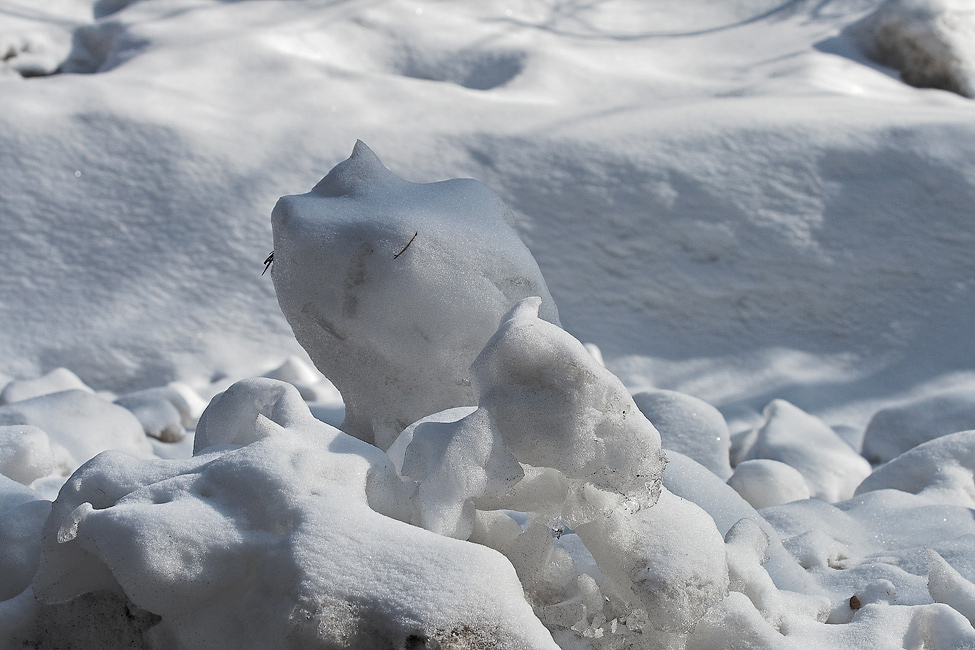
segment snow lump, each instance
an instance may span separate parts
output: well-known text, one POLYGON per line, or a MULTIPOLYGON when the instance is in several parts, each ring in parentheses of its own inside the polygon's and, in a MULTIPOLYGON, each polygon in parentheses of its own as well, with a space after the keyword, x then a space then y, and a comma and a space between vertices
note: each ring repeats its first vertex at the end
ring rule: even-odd
POLYGON ((542 296, 541 314, 548 322, 559 323, 557 310, 533 257, 512 228, 510 212, 495 193, 477 181, 463 178, 428 184, 412 184, 392 174, 366 145, 358 141, 350 158, 338 165, 307 194, 282 198, 272 212, 274 250, 271 272, 278 301, 297 338, 318 368, 338 387, 346 404, 345 430, 385 450, 410 423, 443 409, 477 403, 468 368, 506 313, 520 298, 542 296))

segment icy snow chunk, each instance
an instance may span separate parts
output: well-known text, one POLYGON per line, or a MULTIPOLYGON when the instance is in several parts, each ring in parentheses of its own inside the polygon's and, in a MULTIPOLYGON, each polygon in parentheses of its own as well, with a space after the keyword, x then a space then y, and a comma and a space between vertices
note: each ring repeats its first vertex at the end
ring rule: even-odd
POLYGON ((732 476, 726 482, 756 509, 809 498, 810 490, 802 474, 792 467, 781 462, 767 459, 757 459, 742 462, 736 467, 732 476))
POLYGON ((765 422, 759 430, 755 441, 748 453, 747 459, 768 459, 780 461, 798 470, 806 480, 812 497, 834 502, 849 498, 859 484, 871 471, 869 463, 852 449, 824 422, 783 400, 773 400, 764 411, 765 422))
MULTIPOLYGON (((173 461, 141 461, 110 452, 94 459, 72 477, 59 497, 44 531, 44 560, 32 586, 42 602, 61 602, 115 582, 135 605, 162 617, 149 635, 159 647, 255 648, 294 647, 405 647, 412 641, 556 649, 548 632, 533 615, 512 566, 498 553, 485 547, 440 536, 394 519, 405 515, 405 494, 391 463, 380 450, 313 419, 307 411, 301 418, 290 412, 280 433, 240 448, 173 461)), ((300 399, 292 386, 275 381, 284 388, 282 401, 300 399)), ((216 418, 234 411, 214 410, 206 415, 211 426, 221 425, 216 418)), ((262 378, 250 393, 261 395, 262 378)), ((238 419, 249 433, 253 424, 238 419)))
POLYGON ((665 390, 656 390, 639 393, 633 396, 634 402, 659 432, 664 450, 674 450, 692 458, 712 471, 722 479, 728 479, 732 472, 729 460, 730 439, 731 435, 723 416, 715 407, 700 399, 680 392, 665 390))
POLYGON ((415 427, 402 464, 402 474, 419 483, 413 502, 418 511, 420 526, 443 535, 467 540, 474 527, 475 506, 483 499, 500 498, 510 494, 515 483, 523 478, 524 470, 505 448, 501 437, 487 411, 480 409, 456 422, 425 422, 415 427))
POLYGON ((856 491, 857 495, 876 490, 895 489, 931 497, 943 503, 975 508, 975 431, 964 431, 936 438, 907 451, 891 461, 881 466, 863 481, 856 491))
POLYGON ((123 408, 82 390, 69 390, 36 397, 6 405, 0 407, 0 425, 30 425, 39 428, 47 434, 59 463, 65 465, 61 469, 68 473, 100 452, 112 449, 117 449, 138 457, 147 458, 152 456, 152 449, 144 434, 142 425, 132 413, 123 408))
POLYGON ((194 455, 216 445, 247 445, 280 432, 286 427, 291 426, 310 417, 310 412, 295 387, 282 381, 266 378, 248 378, 235 383, 224 392, 214 397, 199 419, 194 440, 194 455))
POLYGON ((665 632, 689 632, 710 607, 724 598, 728 589, 728 573, 723 539, 710 516, 695 504, 662 489, 656 504, 633 514, 620 510, 577 527, 576 532, 595 558, 600 569, 635 607, 645 609, 654 628, 665 632))
POLYGON ((660 435, 637 407, 619 379, 593 359, 582 344, 559 327, 539 318, 542 298, 532 297, 523 300, 513 307, 471 367, 480 393, 480 407, 489 410, 507 447, 519 462, 538 467, 555 468, 566 476, 617 494, 630 495, 649 495, 651 504, 666 460, 660 448, 660 435))
POLYGON ((968 97, 975 97, 975 16, 968 0, 888 0, 874 12, 849 28, 849 32, 866 55, 881 64, 897 69, 905 83, 918 87, 943 89, 968 97))
POLYGON ((975 624, 975 585, 968 581, 956 570, 951 566, 934 550, 926 549, 925 554, 929 567, 928 588, 934 602, 947 604, 975 624))
POLYGON ((47 434, 36 427, 28 425, 14 425, 10 426, 0 426, 0 473, 27 486, 36 479, 50 474, 55 468, 55 460, 47 434))
POLYGON ((864 434, 863 455, 874 464, 884 463, 914 447, 937 437, 965 430, 975 429, 975 391, 968 389, 957 389, 926 396, 909 402, 882 409, 873 415, 864 434))
POLYGON ((507 312, 520 298, 542 296, 541 317, 557 324, 557 311, 534 260, 509 223, 509 212, 495 193, 474 180, 458 179, 428 184, 408 183, 387 170, 367 146, 358 141, 350 158, 337 166, 306 195, 283 197, 273 210, 274 256, 271 272, 278 301, 297 338, 318 368, 338 387, 346 404, 345 430, 386 450, 401 431, 422 417, 449 408, 477 403, 468 368, 507 312))
POLYGON ((15 380, 6 385, 0 395, 0 405, 12 403, 47 394, 68 390, 80 390, 92 393, 95 392, 72 372, 64 367, 55 369, 41 377, 29 380, 15 380))

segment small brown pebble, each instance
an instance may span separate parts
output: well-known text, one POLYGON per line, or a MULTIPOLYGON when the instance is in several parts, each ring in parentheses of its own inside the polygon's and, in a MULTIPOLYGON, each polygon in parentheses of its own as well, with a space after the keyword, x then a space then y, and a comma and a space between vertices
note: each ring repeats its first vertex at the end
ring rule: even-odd
POLYGON ((856 610, 860 609, 862 605, 860 599, 856 595, 852 595, 850 599, 849 604, 851 609, 856 610))

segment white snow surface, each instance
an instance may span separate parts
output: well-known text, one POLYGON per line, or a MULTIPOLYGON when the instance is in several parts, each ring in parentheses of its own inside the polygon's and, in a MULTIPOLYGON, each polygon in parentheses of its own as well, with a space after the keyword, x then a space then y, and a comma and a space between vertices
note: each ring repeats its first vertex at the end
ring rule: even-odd
POLYGON ((975 396, 975 157, 975 14, 968 0, 771 0, 441 1, 0 0, 0 563, 0 647, 151 648, 452 648, 693 649, 975 648, 975 396), (364 346, 323 351, 300 315, 364 346), (364 242, 381 250, 377 264, 355 267, 364 242))

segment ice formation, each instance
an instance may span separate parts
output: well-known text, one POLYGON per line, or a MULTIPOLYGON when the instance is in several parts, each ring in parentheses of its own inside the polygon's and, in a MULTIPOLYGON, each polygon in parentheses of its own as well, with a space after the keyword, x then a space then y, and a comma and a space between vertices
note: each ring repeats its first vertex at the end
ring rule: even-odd
POLYGON ((966 0, 888 0, 874 12, 848 29, 867 55, 879 63, 897 69, 905 82, 913 86, 948 90, 967 97, 975 97, 975 20, 970 3, 966 0))
POLYGON ((341 391, 346 407, 345 429, 385 450, 412 421, 447 408, 476 403, 468 368, 504 315, 520 298, 543 296, 542 318, 558 324, 557 311, 534 259, 511 227, 509 210, 491 190, 474 180, 460 179, 428 184, 412 184, 390 173, 366 145, 358 141, 349 160, 339 164, 306 195, 283 197, 273 210, 274 255, 271 270, 278 301, 299 342, 319 368, 341 391))

